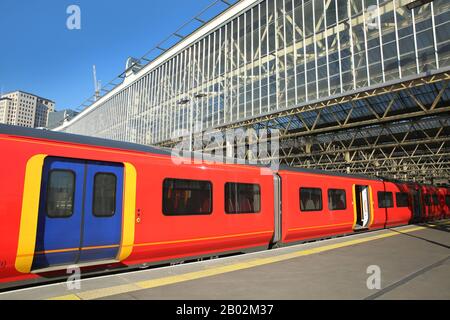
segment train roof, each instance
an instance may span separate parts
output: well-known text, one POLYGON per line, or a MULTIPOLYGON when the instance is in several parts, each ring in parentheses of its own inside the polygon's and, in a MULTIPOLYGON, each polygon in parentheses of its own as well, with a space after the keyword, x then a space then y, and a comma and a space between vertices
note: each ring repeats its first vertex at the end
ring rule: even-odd
MULTIPOLYGON (((0 124, 0 134, 29 137, 31 138, 57 141, 71 143, 87 145, 140 152, 168 156, 172 156, 172 150, 165 148, 153 147, 134 143, 124 142, 86 136, 45 130, 39 130, 30 128, 0 124)), ((363 180, 384 181, 398 183, 408 183, 401 181, 394 181, 380 177, 374 177, 362 175, 356 175, 312 169, 298 168, 283 165, 278 169, 281 171, 286 171, 320 175, 337 177, 361 179, 363 180)), ((269 168, 269 165, 259 164, 254 164, 248 162, 238 165, 244 165, 256 167, 262 167, 269 168)), ((206 160, 214 158, 194 152, 194 156, 202 157, 206 160)), ((189 158, 189 153, 184 153, 184 156, 188 155, 189 158)))
POLYGON ((293 167, 283 165, 281 166, 280 167, 280 171, 300 172, 301 173, 313 174, 320 175, 337 177, 350 178, 360 179, 363 180, 384 181, 384 179, 382 178, 363 175, 351 174, 346 174, 338 172, 328 171, 319 170, 313 169, 309 169, 293 167))
MULTIPOLYGON (((53 131, 47 130, 42 130, 31 128, 16 126, 0 124, 0 134, 48 140, 86 145, 131 151, 133 151, 166 156, 172 156, 172 150, 167 148, 147 146, 145 145, 127 142, 118 141, 106 139, 53 131)), ((185 151, 180 155, 186 158, 202 159, 208 161, 217 161, 217 159, 210 155, 194 152, 185 151)), ((239 165, 268 168, 268 165, 258 164, 252 164, 247 161, 244 163, 239 163, 239 165)), ((237 159, 225 158, 224 160, 229 160, 229 164, 233 164, 237 159)), ((226 162, 221 162, 226 164, 226 162)))
POLYGON ((110 140, 73 134, 57 132, 48 130, 41 130, 23 127, 0 124, 0 134, 29 137, 32 138, 50 140, 71 143, 89 145, 99 147, 136 151, 170 156, 171 154, 170 150, 166 149, 158 148, 132 143, 110 140))

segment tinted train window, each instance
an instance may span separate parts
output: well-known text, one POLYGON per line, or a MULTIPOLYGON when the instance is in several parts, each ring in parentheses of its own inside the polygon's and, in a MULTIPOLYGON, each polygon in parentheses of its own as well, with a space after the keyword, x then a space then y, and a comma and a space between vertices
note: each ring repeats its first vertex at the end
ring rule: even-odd
POLYGON ((322 190, 320 189, 308 188, 301 188, 300 191, 300 201, 301 211, 305 212, 320 211, 323 209, 322 196, 322 190))
POLYGON ((405 207, 409 207, 409 197, 408 193, 397 193, 396 195, 396 199, 397 207, 401 208, 405 207))
POLYGON ((48 186, 46 203, 47 213, 50 218, 67 218, 73 215, 74 198, 75 188, 75 175, 73 171, 56 170, 50 171, 48 186))
POLYGON ((433 194, 432 197, 434 206, 435 205, 439 205, 439 199, 437 194, 433 194))
POLYGON ((225 186, 225 212, 228 214, 242 214, 259 213, 261 208, 261 194, 259 185, 249 184, 227 183, 225 186))
POLYGON ((445 197, 447 206, 450 207, 450 196, 446 195, 448 196, 445 197))
POLYGON ((211 182, 205 181, 165 179, 163 186, 163 211, 164 215, 172 216, 189 215, 207 215, 212 213, 212 186, 211 182))
POLYGON ((393 208, 394 206, 393 197, 393 193, 389 192, 378 192, 378 196, 379 208, 393 208))
POLYGON ((427 194, 426 194, 424 198, 425 204, 427 206, 431 206, 431 195, 427 194))
POLYGON ((345 190, 341 190, 331 189, 328 192, 329 205, 329 209, 335 211, 340 210, 344 210, 347 208, 346 203, 346 194, 345 190))
POLYGON ((116 198, 117 182, 117 178, 114 174, 108 173, 96 173, 94 180, 93 210, 94 216, 99 217, 110 217, 114 216, 116 209, 116 198))

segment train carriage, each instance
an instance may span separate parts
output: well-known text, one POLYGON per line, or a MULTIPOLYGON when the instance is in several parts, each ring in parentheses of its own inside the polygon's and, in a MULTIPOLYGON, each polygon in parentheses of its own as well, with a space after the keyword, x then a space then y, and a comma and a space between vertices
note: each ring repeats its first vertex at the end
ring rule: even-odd
POLYGON ((174 158, 170 151, 145 146, 45 131, 0 125, 0 146, 4 154, 0 171, 1 176, 0 189, 0 289, 31 281, 43 281, 64 276, 68 266, 77 265, 87 272, 99 272, 112 269, 123 270, 266 249, 290 244, 438 219, 450 216, 448 189, 373 178, 283 167, 275 173, 263 166, 226 164, 209 161, 180 162, 181 158, 174 158))
POLYGON ((1 133, 0 144, 6 155, 1 171, 0 231, 3 237, 0 250, 5 266, 0 272, 0 279, 10 281, 22 275, 33 278, 40 274, 63 269, 68 265, 76 264, 82 266, 121 264, 128 265, 148 264, 157 261, 161 263, 193 257, 268 248, 274 234, 273 201, 273 176, 261 176, 260 168, 207 163, 174 165, 170 153, 150 148, 114 142, 48 133, 54 139, 42 139, 40 132, 17 128, 12 135, 1 133))
POLYGON ((354 176, 332 174, 311 170, 293 169, 283 168, 279 173, 282 181, 283 225, 283 242, 288 243, 320 238, 343 234, 349 234, 355 231, 381 228, 385 225, 384 214, 380 214, 381 209, 375 212, 373 193, 383 189, 383 181, 376 179, 359 178, 354 176))
POLYGON ((424 219, 430 221, 437 220, 441 218, 441 213, 442 209, 438 194, 439 190, 438 188, 433 186, 427 185, 423 185, 421 186, 423 198, 424 215, 424 219))
POLYGON ((448 188, 439 188, 438 191, 438 195, 441 211, 441 217, 444 218, 450 218, 450 189, 448 188))

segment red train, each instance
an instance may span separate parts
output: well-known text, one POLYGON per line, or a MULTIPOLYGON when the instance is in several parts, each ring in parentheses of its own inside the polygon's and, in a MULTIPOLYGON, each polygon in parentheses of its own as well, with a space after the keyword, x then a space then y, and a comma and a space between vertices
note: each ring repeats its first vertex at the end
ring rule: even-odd
POLYGON ((385 181, 381 179, 284 168, 269 175, 262 175, 258 166, 209 163, 174 165, 170 152, 144 146, 66 134, 0 125, 0 145, 3 153, 0 188, 0 287, 34 282, 63 275, 68 265, 77 265, 88 271, 140 267, 269 248, 366 230, 373 230, 450 217, 450 189, 414 184, 385 181))

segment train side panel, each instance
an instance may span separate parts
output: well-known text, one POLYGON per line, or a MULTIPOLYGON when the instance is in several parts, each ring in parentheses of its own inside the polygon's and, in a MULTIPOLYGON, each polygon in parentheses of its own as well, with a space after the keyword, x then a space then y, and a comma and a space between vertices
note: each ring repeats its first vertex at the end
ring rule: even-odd
MULTIPOLYGON (((0 167, 0 192, 2 199, 0 202, 0 232, 1 236, 0 247, 0 283, 5 279, 13 281, 21 278, 15 267, 16 256, 18 249, 19 235, 24 187, 25 174, 27 163, 33 154, 38 154, 26 149, 28 146, 10 140, 6 140, 0 135, 0 148, 3 154, 2 163, 0 167)), ((35 278, 38 276, 29 276, 35 278)))
POLYGON ((408 185, 403 183, 399 183, 385 182, 386 192, 392 193, 393 200, 392 207, 387 209, 387 227, 394 227, 408 224, 412 221, 414 217, 413 210, 413 202, 412 195, 410 189, 408 185))
MULTIPOLYGON (((0 190, 2 197, 0 204, 0 230, 2 237, 0 244, 0 282, 10 282, 28 279, 38 279, 41 275, 23 272, 17 262, 21 259, 30 260, 29 256, 19 256, 24 250, 20 240, 24 235, 28 246, 38 240, 22 231, 37 225, 38 208, 34 208, 27 197, 41 194, 42 160, 49 157, 120 164, 127 171, 131 166, 136 174, 135 197, 124 189, 124 202, 133 204, 124 208, 122 238, 131 237, 126 247, 128 254, 119 254, 116 266, 129 266, 186 260, 201 256, 209 256, 229 252, 238 252, 269 247, 275 234, 274 197, 274 176, 264 175, 259 167, 205 163, 175 163, 169 155, 108 148, 16 136, 0 135, 0 146, 6 157, 2 160, 0 190), (174 215, 163 208, 164 197, 174 193, 176 189, 164 188, 166 179, 211 183, 211 210, 205 214, 195 215, 174 215), (227 190, 227 184, 251 187, 234 193, 239 194, 232 202, 227 190), (242 208, 242 212, 226 212, 226 205, 242 208), (25 183, 25 179, 31 179, 34 183, 25 183), (126 219, 124 210, 129 210, 126 219)), ((449 189, 389 182, 344 176, 281 170, 280 175, 282 189, 282 243, 291 243, 353 233, 359 230, 373 230, 407 224, 419 216, 413 197, 421 200, 422 220, 427 221, 450 216, 449 189), (385 209, 380 201, 380 194, 392 193, 392 204, 385 209), (408 194, 407 205, 400 206, 397 194, 408 194)), ((193 197, 193 190, 185 190, 177 200, 186 201, 187 197, 193 197)))
MULTIPOLYGON (((336 235, 347 234, 354 232, 356 221, 354 198, 354 187, 357 185, 369 186, 371 191, 371 203, 369 203, 371 214, 369 225, 369 229, 378 229, 384 227, 386 220, 385 209, 378 209, 378 203, 375 194, 379 191, 384 189, 382 181, 362 180, 351 178, 330 176, 288 171, 283 171, 279 173, 282 179, 283 199, 282 239, 284 243, 288 243, 320 238, 336 235), (321 189, 322 197, 322 205, 320 209, 311 211, 306 210, 302 212, 300 194, 301 188, 310 189, 321 189), (345 201, 339 209, 330 210, 330 205, 332 190, 340 190, 345 191, 345 201)), ((314 202, 318 199, 312 199, 314 202)), ((303 206, 305 209, 305 202, 303 206)))
POLYGON ((450 189, 446 188, 439 188, 438 193, 439 200, 440 204, 441 212, 440 214, 442 219, 449 218, 450 218, 450 189))
MULTIPOLYGON (((259 247, 268 248, 274 232, 273 199, 273 176, 262 176, 259 168, 210 164, 188 165, 175 165, 168 156, 81 145, 51 141, 18 137, 0 136, 0 145, 7 156, 3 161, 0 189, 2 200, 0 204, 0 230, 2 237, 0 244, 0 282, 38 278, 39 275, 19 272, 15 264, 17 259, 25 173, 28 162, 37 155, 102 162, 119 163, 130 163, 135 167, 137 174, 137 191, 135 221, 133 226, 134 244, 128 257, 120 263, 127 265, 163 261, 259 247), (162 210, 162 199, 163 181, 168 178, 211 181, 213 188, 212 214, 203 216, 164 216, 162 210), (224 206, 224 191, 226 182, 239 183, 252 183, 259 184, 261 204, 259 212, 251 214, 226 214, 224 206)), ((42 175, 42 168, 38 169, 35 176, 42 175)), ((40 194, 41 189, 37 187, 33 194, 40 194)), ((27 225, 36 221, 23 221, 27 225)))
POLYGON ((432 221, 440 219, 441 213, 441 206, 439 202, 438 188, 431 186, 421 186, 423 195, 424 213, 424 221, 432 221))
POLYGON ((235 251, 247 248, 263 247, 267 249, 274 234, 273 197, 273 176, 260 176, 260 169, 235 166, 217 165, 212 166, 202 165, 182 165, 176 166, 169 160, 165 159, 153 161, 149 161, 141 157, 134 162, 139 173, 137 191, 137 210, 140 214, 140 221, 136 226, 135 246, 132 254, 127 262, 137 263, 152 262, 160 260, 170 260, 184 257, 205 255, 217 252, 235 251), (163 214, 163 187, 164 179, 179 179, 209 181, 213 182, 213 210, 211 215, 197 216, 168 216, 163 214), (261 208, 259 213, 235 214, 225 214, 225 183, 238 183, 259 185, 261 194, 261 208))

